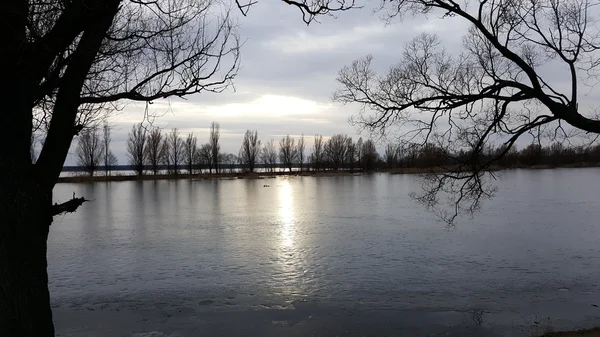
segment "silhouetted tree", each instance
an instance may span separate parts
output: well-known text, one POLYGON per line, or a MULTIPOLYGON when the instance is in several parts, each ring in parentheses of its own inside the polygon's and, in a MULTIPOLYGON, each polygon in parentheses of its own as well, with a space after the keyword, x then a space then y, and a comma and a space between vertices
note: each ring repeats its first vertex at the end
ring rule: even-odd
POLYGON ((295 140, 288 134, 280 140, 279 145, 279 158, 282 164, 289 169, 289 172, 291 172, 293 163, 295 163, 297 156, 297 149, 295 145, 295 140))
POLYGON ((376 147, 374 143, 371 139, 369 139, 363 143, 362 150, 362 166, 364 170, 372 170, 375 166, 379 159, 379 155, 377 152, 376 147))
POLYGON ((212 161, 215 167, 215 172, 218 173, 219 171, 219 162, 220 146, 219 142, 220 136, 220 127, 219 123, 213 122, 212 121, 210 130, 209 141, 211 148, 212 161))
POLYGON ((146 157, 147 153, 146 148, 146 130, 141 123, 133 125, 131 132, 129 132, 127 142, 127 155, 130 163, 138 175, 142 175, 144 170, 144 165, 146 161, 146 157))
POLYGON ((324 153, 323 136, 321 135, 315 135, 314 138, 313 150, 312 155, 313 159, 313 163, 316 170, 321 170, 323 165, 324 159, 324 153))
POLYGON ((157 128, 153 128, 147 136, 146 149, 146 163, 150 166, 152 170, 154 175, 158 174, 159 166, 162 162, 161 157, 162 134, 161 130, 157 128))
POLYGON ((398 156, 398 146, 391 144, 387 144, 385 151, 385 158, 386 164, 389 169, 395 168, 399 159, 398 156))
POLYGON ((305 151, 305 146, 304 135, 303 133, 297 144, 297 151, 296 149, 297 155, 297 159, 300 167, 300 171, 303 171, 303 166, 305 159, 304 153, 305 151))
POLYGON ((104 164, 105 174, 106 176, 110 175, 111 167, 117 164, 117 159, 110 149, 111 137, 111 128, 106 122, 103 126, 102 147, 103 151, 102 158, 104 164))
POLYGON ((228 166, 229 172, 230 173, 236 172, 235 171, 235 165, 237 164, 238 160, 237 156, 233 154, 229 153, 225 154, 224 153, 224 158, 223 162, 228 166))
POLYGON ((212 169, 214 164, 213 161, 212 151, 212 147, 210 143, 205 143, 207 144, 202 145, 199 150, 199 155, 200 161, 201 163, 209 168, 209 173, 212 173, 212 169))
POLYGON ((165 139, 167 143, 167 147, 169 159, 169 163, 172 165, 172 169, 174 174, 179 174, 179 165, 183 162, 184 151, 183 140, 180 138, 178 128, 173 128, 171 132, 167 135, 165 139))
POLYGON ((70 149, 73 138, 115 106, 119 108, 124 100, 148 102, 173 96, 181 97, 207 90, 219 92, 227 88, 238 67, 238 43, 233 26, 226 12, 221 20, 214 16, 224 12, 213 8, 213 1, 131 1, 109 0, 63 1, 49 0, 45 1, 0 1, 0 31, 2 35, 2 71, 0 75, 0 90, 5 98, 1 104, 3 131, 0 135, 1 144, 12 144, 0 153, 0 212, 3 218, 0 230, 0 336, 25 336, 48 337, 54 335, 48 288, 46 245, 50 225, 54 216, 67 211, 73 211, 86 200, 80 197, 61 204, 54 204, 52 193, 70 149), (34 166, 30 154, 31 133, 35 130, 43 131, 45 141, 34 166))
POLYGON ((353 142, 352 137, 347 137, 346 140, 346 152, 344 161, 347 166, 350 170, 354 170, 355 159, 356 153, 356 146, 353 142))
POLYGON ((102 147, 102 143, 99 132, 96 126, 84 129, 80 133, 76 153, 77 161, 78 165, 83 167, 86 172, 92 177, 98 168, 101 162, 103 150, 102 147))
MULTIPOLYGON (((597 38, 600 30, 593 8, 598 3, 587 0, 555 1, 548 0, 532 1, 501 0, 461 2, 450 0, 405 0, 385 3, 382 7, 387 19, 401 17, 404 13, 434 15, 470 24, 462 42, 462 48, 455 54, 449 53, 435 34, 423 33, 407 44, 396 65, 391 66, 385 74, 378 74, 373 68, 371 55, 356 61, 341 70, 338 77, 339 88, 334 95, 336 102, 357 103, 362 107, 352 120, 355 125, 370 132, 381 133, 389 132, 390 128, 404 131, 399 136, 422 145, 432 141, 448 153, 456 153, 460 149, 470 149, 470 161, 459 163, 446 173, 433 172, 425 176, 423 193, 413 196, 450 223, 459 213, 472 213, 480 208, 482 197, 490 197, 495 190, 492 177, 486 172, 504 156, 521 136, 548 127, 564 133, 561 122, 588 133, 600 134, 600 121, 593 110, 579 107, 580 83, 596 83, 600 48, 597 38), (503 140, 504 151, 492 156, 485 156, 485 147, 495 140, 503 140), (567 85, 554 81, 552 76, 561 70, 567 73, 567 85), (448 212, 437 207, 446 204, 454 205, 448 212), (541 71, 546 63, 554 70, 549 72, 541 71)), ((312 18, 317 14, 329 13, 328 7, 338 10, 353 6, 353 1, 290 1, 312 18)))
POLYGON ((243 166, 250 172, 254 171, 257 159, 260 152, 260 140, 258 140, 258 134, 256 130, 253 131, 247 130, 244 136, 241 147, 239 153, 240 160, 243 166))
POLYGON ((278 153, 275 144, 275 140, 271 139, 265 143, 261 149, 260 157, 262 161, 266 168, 268 168, 269 172, 273 172, 276 164, 277 164, 278 153))
POLYGON ((183 146, 184 148, 184 161, 187 167, 189 173, 192 174, 193 172, 194 163, 197 161, 195 157, 197 153, 197 138, 192 134, 194 133, 189 133, 183 146))
POLYGON ((333 169, 337 170, 342 167, 346 155, 347 147, 347 136, 343 134, 336 134, 329 139, 325 144, 324 148, 324 152, 327 159, 333 169))
POLYGON ((169 142, 167 138, 168 137, 164 137, 161 143, 159 155, 161 163, 166 166, 167 170, 167 173, 171 174, 174 173, 173 169, 170 155, 169 142))

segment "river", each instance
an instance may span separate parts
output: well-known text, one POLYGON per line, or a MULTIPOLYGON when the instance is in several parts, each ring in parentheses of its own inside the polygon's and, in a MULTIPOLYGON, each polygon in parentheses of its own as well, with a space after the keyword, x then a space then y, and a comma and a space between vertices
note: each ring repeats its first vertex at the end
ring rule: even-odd
POLYGON ((56 329, 59 336, 385 336, 528 336, 551 330, 592 326, 600 323, 600 206, 600 168, 502 171, 497 193, 473 219, 461 218, 451 230, 407 196, 420 187, 417 175, 364 174, 359 176, 317 177, 282 177, 265 179, 141 181, 98 183, 58 184, 55 189, 55 201, 66 201, 74 192, 91 200, 74 213, 56 217, 50 231, 48 252, 50 287, 56 329))

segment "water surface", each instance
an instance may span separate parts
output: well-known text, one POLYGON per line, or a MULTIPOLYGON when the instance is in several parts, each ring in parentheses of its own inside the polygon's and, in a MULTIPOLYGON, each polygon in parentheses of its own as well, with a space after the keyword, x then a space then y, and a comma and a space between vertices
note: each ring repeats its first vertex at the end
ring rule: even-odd
POLYGON ((598 285, 600 254, 600 169, 558 169, 541 171, 521 170, 503 172, 497 195, 474 219, 461 219, 451 231, 407 197, 409 192, 419 189, 418 176, 381 174, 332 177, 284 177, 254 180, 144 181, 56 185, 55 200, 63 201, 75 194, 92 200, 75 213, 55 218, 49 241, 50 286, 58 334, 66 336, 136 336, 143 333, 170 336, 225 335, 317 336, 374 334, 398 336, 436 333, 511 336, 547 329, 600 324, 600 289, 598 285), (472 322, 473 311, 485 311, 484 323, 480 326, 472 322))

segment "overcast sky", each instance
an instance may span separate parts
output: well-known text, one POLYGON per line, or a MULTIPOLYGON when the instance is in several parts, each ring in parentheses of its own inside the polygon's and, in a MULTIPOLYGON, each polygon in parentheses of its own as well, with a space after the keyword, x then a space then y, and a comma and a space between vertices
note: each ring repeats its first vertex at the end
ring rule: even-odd
MULTIPOLYGON (((241 67, 235 80, 235 89, 219 94, 204 93, 192 96, 185 100, 176 98, 169 101, 157 101, 151 108, 157 113, 165 113, 154 124, 167 129, 177 126, 183 136, 192 131, 198 138, 198 144, 208 142, 208 129, 212 120, 221 124, 221 151, 237 154, 245 129, 258 129, 259 138, 264 142, 272 138, 277 140, 287 134, 297 136, 303 134, 307 136, 307 150, 311 147, 314 134, 328 136, 338 133, 344 133, 356 138, 360 136, 367 138, 368 134, 358 134, 356 129, 348 123, 348 118, 357 111, 358 105, 343 106, 330 100, 336 88, 336 77, 339 70, 356 59, 371 53, 374 57, 374 68, 383 72, 399 60, 404 44, 423 31, 436 33, 449 50, 458 50, 467 27, 463 19, 440 19, 437 15, 423 16, 413 19, 405 16, 404 20, 387 25, 381 18, 381 13, 375 13, 371 4, 365 8, 341 13, 336 17, 320 17, 320 23, 304 24, 301 13, 295 8, 275 0, 263 0, 252 7, 247 17, 242 17, 237 9, 232 10, 239 24, 239 34, 245 43, 241 51, 241 67)), ((143 104, 130 104, 123 111, 113 115, 110 121, 114 127, 112 149, 121 164, 127 164, 125 149, 125 140, 132 125, 143 120, 143 104)), ((65 165, 71 165, 75 163, 73 147, 65 165)), ((384 146, 379 145, 380 152, 384 146)))
MULTIPOLYGON (((343 66, 370 53, 375 56, 375 66, 383 71, 397 60, 404 44, 421 31, 436 31, 449 44, 458 44, 466 26, 433 17, 405 21, 388 25, 380 19, 380 13, 374 13, 373 8, 366 8, 342 13, 336 17, 320 17, 320 23, 304 24, 301 13, 294 7, 289 6, 280 1, 264 0, 253 6, 245 18, 234 8, 239 26, 239 34, 245 43, 241 51, 241 67, 235 80, 235 89, 219 94, 208 93, 195 95, 185 100, 176 98, 169 101, 158 101, 150 107, 157 113, 166 113, 154 123, 166 129, 178 127, 183 136, 192 131, 197 136, 199 144, 207 143, 210 123, 215 120, 221 124, 221 151, 237 154, 245 129, 256 129, 261 140, 265 142, 272 138, 277 140, 286 135, 307 135, 307 149, 311 147, 314 134, 328 136, 338 133, 344 133, 356 138, 369 135, 358 134, 355 128, 348 123, 348 119, 359 107, 352 105, 343 106, 330 100, 336 86, 336 75, 343 66)), ((143 104, 129 104, 123 111, 113 114, 109 123, 114 126, 112 149, 121 164, 126 164, 125 141, 132 125, 143 120, 143 104)), ((73 165, 75 139, 65 165, 73 165)))

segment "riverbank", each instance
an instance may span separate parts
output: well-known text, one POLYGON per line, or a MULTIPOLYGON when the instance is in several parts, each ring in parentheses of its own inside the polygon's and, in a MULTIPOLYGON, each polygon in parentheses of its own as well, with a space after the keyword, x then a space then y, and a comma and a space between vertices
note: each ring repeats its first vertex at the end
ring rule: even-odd
POLYGON ((95 182, 122 181, 153 180, 183 180, 187 179, 198 180, 209 180, 218 179, 222 180, 241 179, 258 179, 273 178, 279 176, 340 176, 361 175, 362 171, 293 171, 291 172, 264 172, 244 173, 234 172, 230 173, 198 174, 169 174, 147 175, 125 175, 95 176, 81 175, 62 177, 58 178, 58 182, 72 183, 95 182))
MULTIPOLYGON (((198 180, 212 180, 217 179, 221 180, 242 179, 260 179, 271 178, 279 176, 344 176, 359 175, 366 173, 361 170, 343 170, 335 171, 331 170, 329 171, 300 171, 262 172, 244 173, 238 172, 216 173, 190 174, 186 173, 172 174, 148 174, 142 175, 120 174, 92 176, 80 174, 71 176, 60 177, 57 182, 70 183, 101 182, 121 181, 156 180, 183 180, 187 179, 198 180)), ((557 166, 545 165, 506 167, 495 166, 491 168, 490 171, 498 171, 516 169, 529 169, 534 170, 564 168, 581 168, 600 167, 600 165, 594 164, 579 164, 575 165, 557 166)), ((434 172, 444 172, 444 168, 421 168, 413 167, 411 168, 403 168, 381 169, 373 170, 368 172, 398 174, 420 174, 434 172)))

